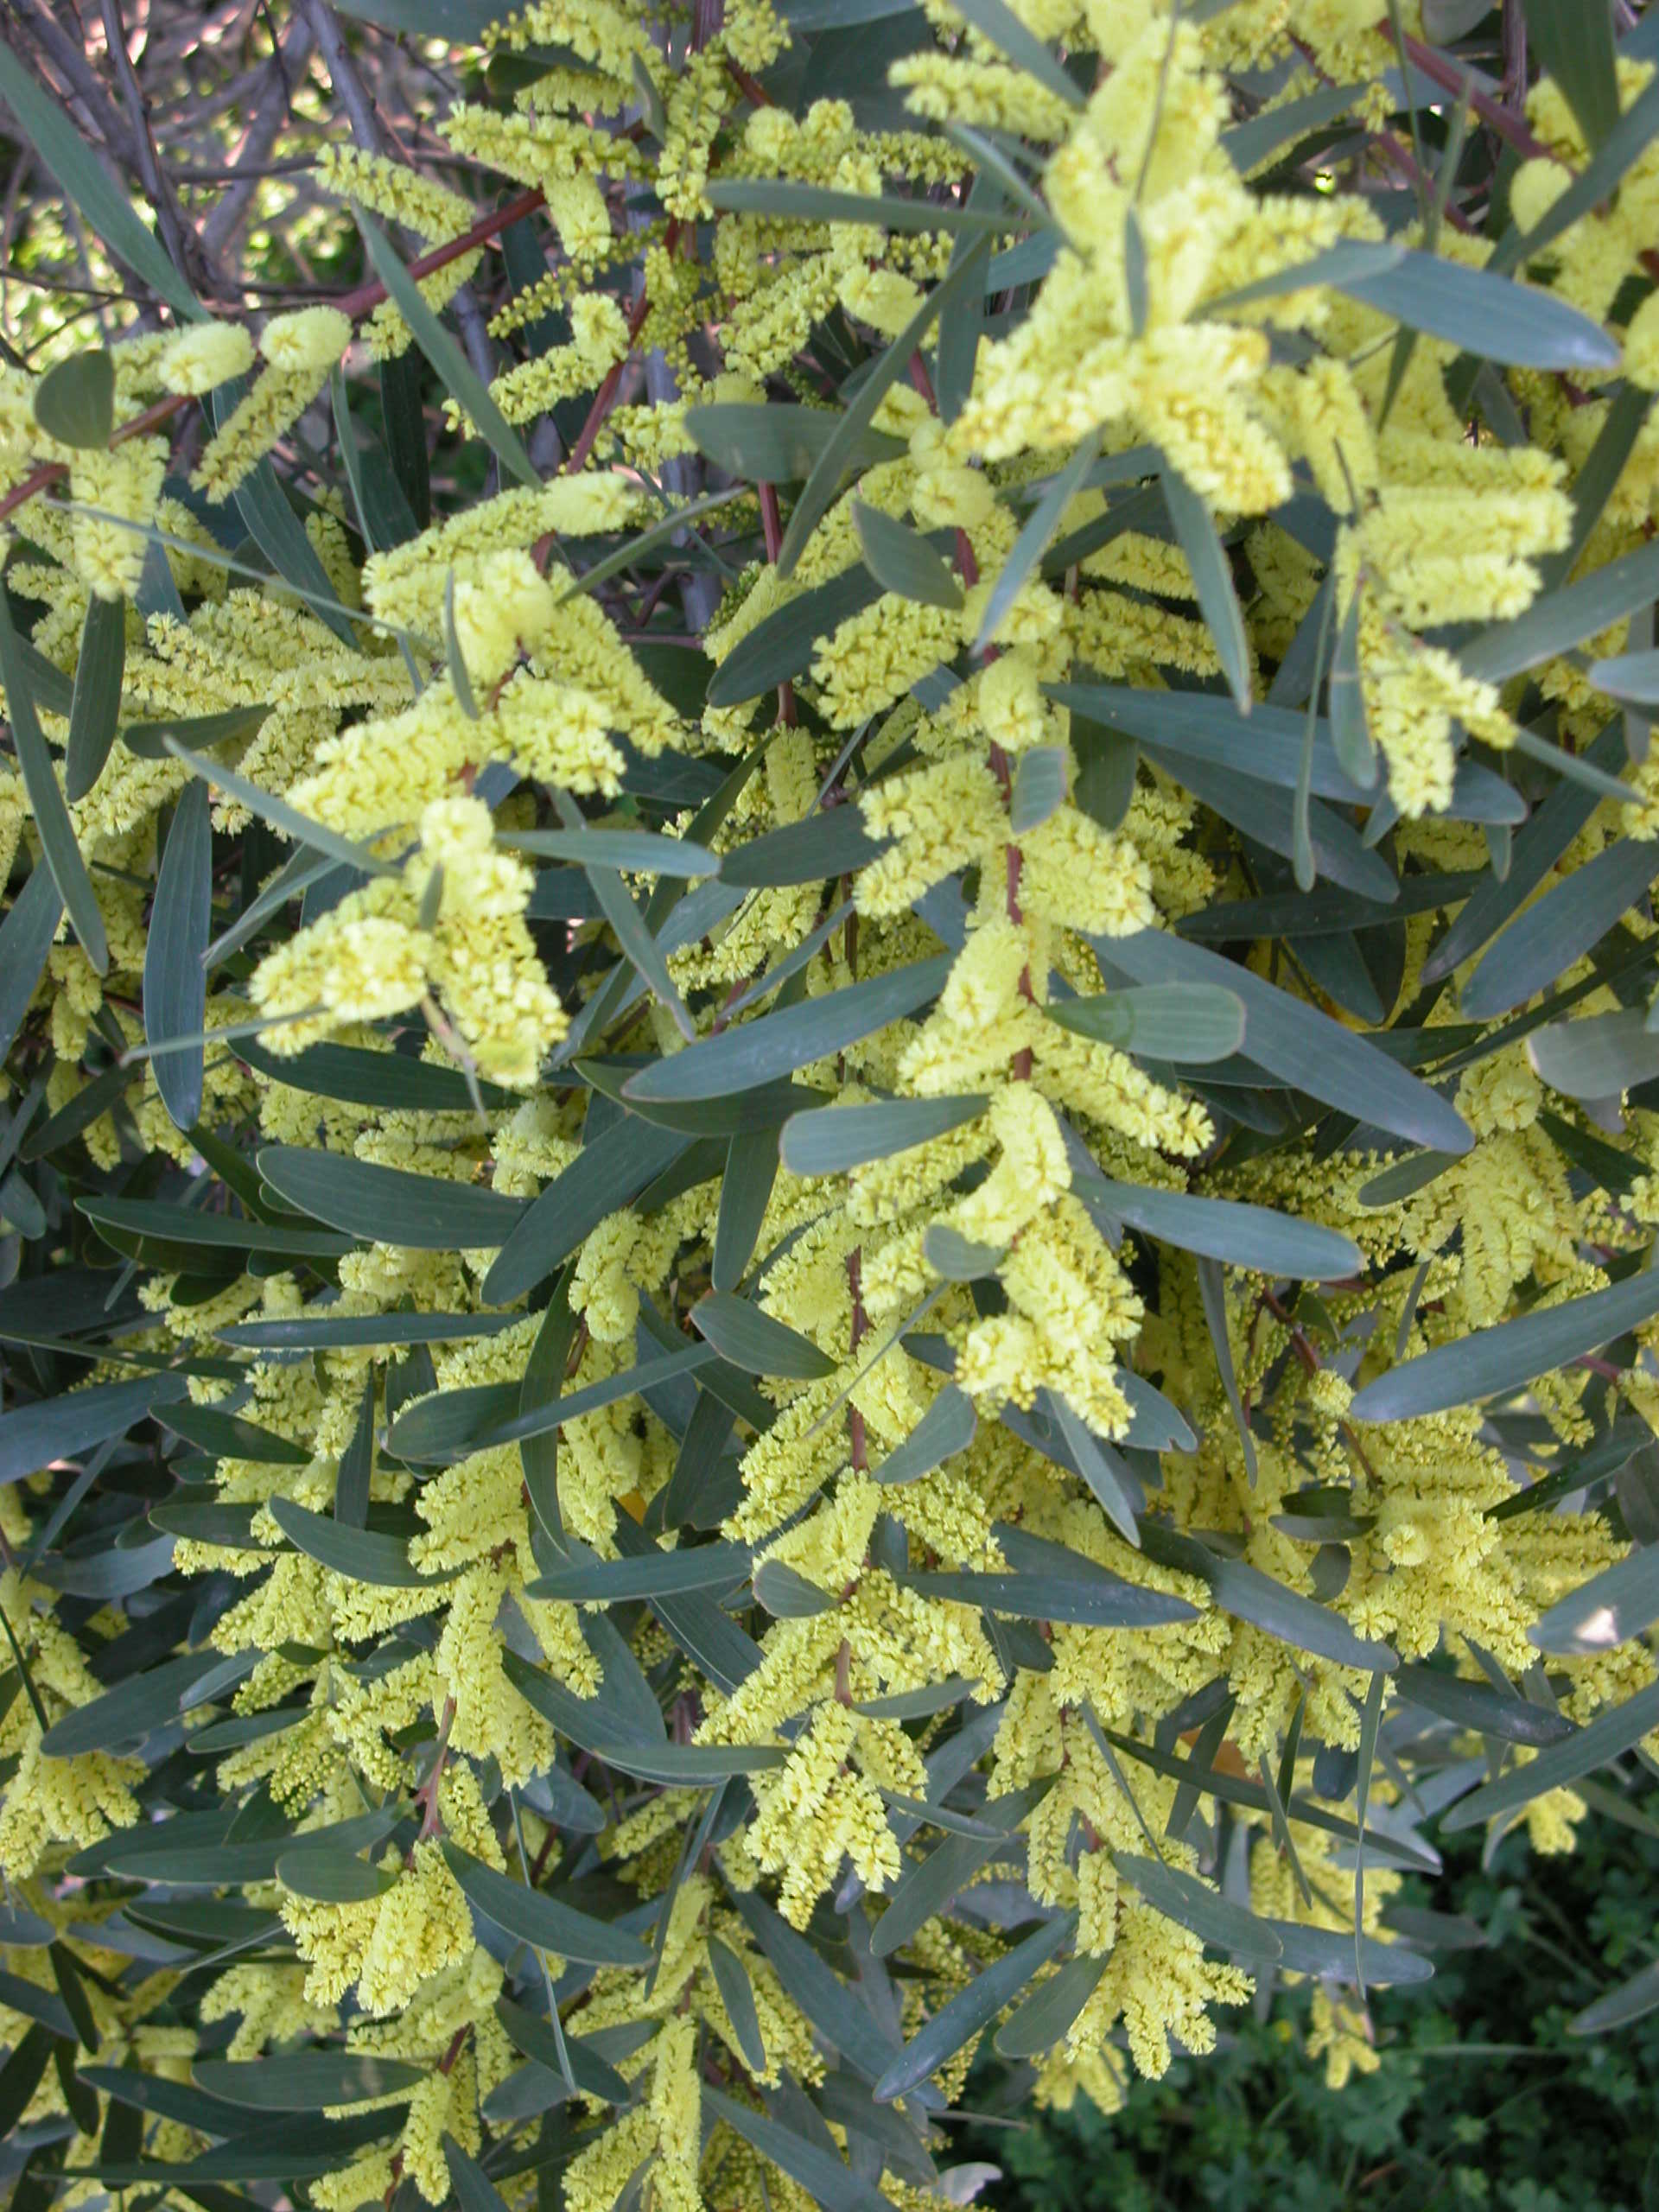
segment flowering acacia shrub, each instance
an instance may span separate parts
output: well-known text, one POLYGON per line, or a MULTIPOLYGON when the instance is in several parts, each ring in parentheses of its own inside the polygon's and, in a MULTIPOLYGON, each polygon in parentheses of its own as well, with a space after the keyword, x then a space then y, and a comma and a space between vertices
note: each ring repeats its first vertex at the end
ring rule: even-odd
MULTIPOLYGON (((0 668, 16 773, 0 785, 4 1040, 3 1786, 0 2106, 29 2190, 276 2183, 308 2204, 864 2205, 927 2202, 973 2050, 988 2031, 1039 2102, 1113 2101, 1274 1979, 1306 1986, 1332 2079, 1374 2063, 1364 1991, 1432 1971, 1387 1923, 1402 1870, 1434 1868, 1433 1827, 1512 1823, 1554 1852, 1658 1729, 1655 1181, 1656 603, 1657 41, 1601 11, 1255 0, 1172 16, 1153 0, 646 8, 543 0, 496 29, 412 168, 385 151, 336 16, 307 7, 359 133, 293 126, 364 260, 355 288, 275 314, 213 316, 22 58, 0 48, 0 93, 110 257, 161 302, 108 346, 0 372, 0 668)), ((372 22, 450 31, 454 9, 365 0, 372 22)))

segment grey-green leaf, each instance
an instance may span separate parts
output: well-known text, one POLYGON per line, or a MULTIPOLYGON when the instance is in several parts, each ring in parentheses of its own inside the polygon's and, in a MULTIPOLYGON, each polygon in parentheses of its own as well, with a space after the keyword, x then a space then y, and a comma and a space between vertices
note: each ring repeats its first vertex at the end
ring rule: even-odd
POLYGON ((1363 1273, 1363 1264, 1357 1246, 1339 1232, 1262 1207, 1112 1180, 1096 1173, 1081 1177, 1075 1185, 1083 1202, 1096 1214, 1179 1248, 1272 1277, 1335 1281, 1363 1273))
POLYGON ((1645 1269, 1608 1288, 1469 1335, 1406 1362, 1369 1383, 1351 1402, 1350 1416, 1362 1421, 1408 1420, 1510 1391, 1600 1347, 1659 1313, 1659 1269, 1645 1269))
MULTIPOLYGON (((982 279, 979 268, 971 256, 953 269, 925 296, 919 307, 862 381, 814 466, 791 515, 775 564, 780 579, 789 577, 817 524, 830 507, 886 392, 905 371, 933 321, 955 297, 982 279)), ((965 226, 976 221, 967 209, 951 209, 949 222, 940 219, 946 213, 932 203, 882 203, 880 208, 908 204, 923 211, 919 228, 965 226)), ((756 187, 740 183, 709 188, 717 204, 733 205, 729 194, 755 189, 763 196, 791 189, 769 181, 756 187)), ((822 199, 850 201, 853 212, 842 219, 871 219, 855 195, 823 193, 822 199)), ((1001 227, 996 218, 977 218, 976 227, 1001 227)), ((817 187, 792 187, 796 194, 817 192, 817 187)), ((891 223, 889 215, 878 213, 872 219, 891 223)))
POLYGON ((83 214, 92 234, 156 295, 187 319, 201 320, 205 313, 186 282, 70 120, 63 104, 47 94, 12 51, 0 44, 0 92, 37 153, 83 214))
POLYGON ((1062 1965, 1046 1981, 1043 1981, 998 2031, 994 2044, 999 2055, 1007 2059, 1038 2058, 1050 2053, 1062 2040, 1101 1980, 1109 1961, 1084 1952, 1062 1965))
POLYGON ((1539 991, 1549 988, 1579 958, 1594 946, 1646 891, 1659 867, 1659 853, 1648 842, 1623 837, 1602 850, 1525 909, 1492 943, 1459 995, 1461 1010, 1472 1020, 1485 1020, 1517 1006, 1539 991))
POLYGON ((1010 825, 1017 837, 1029 835, 1053 816, 1067 797, 1068 760, 1064 747, 1031 747, 1020 754, 1009 804, 1010 825))
POLYGON ((68 1712, 52 1725, 41 1739, 41 1750, 51 1758, 68 1758, 130 1744, 178 1718, 182 1700, 196 1682, 222 1664, 222 1656, 210 1649, 169 1660, 143 1674, 132 1676, 83 1706, 68 1712))
POLYGON ((652 1547, 635 1555, 615 1560, 586 1559, 555 1568, 525 1586, 530 1596, 572 1603, 601 1601, 609 1604, 697 1590, 729 1590, 743 1580, 749 1572, 749 1554, 747 1545, 718 1542, 665 1551, 652 1547))
POLYGON ((852 511, 865 565, 883 589, 910 601, 947 608, 958 608, 963 603, 962 587, 944 560, 918 532, 880 510, 855 499, 852 511))
POLYGON ((1067 508, 1081 489, 1099 448, 1097 433, 1082 440, 1065 467, 1051 481, 1027 518, 987 599, 974 650, 982 655, 991 645, 1020 589, 1044 556, 1067 508))
POLYGON ((1210 983, 1173 983, 1120 991, 1092 997, 1052 1001, 1046 1009, 1050 1019, 1075 1033, 1148 1058, 1185 1063, 1207 1063, 1226 1058, 1243 1049, 1246 1027, 1245 1007, 1238 994, 1226 987, 1210 983))
POLYGON ((1023 74, 1032 78, 1071 109, 1081 109, 1085 104, 1084 94, 1048 48, 1002 0, 961 0, 957 10, 976 31, 1009 59, 1023 74))
POLYGON ((1600 1572, 1549 1608, 1529 1631, 1532 1642, 1547 1653, 1581 1656, 1608 1650, 1637 1635, 1659 1617, 1659 1545, 1649 1545, 1634 1550, 1624 1559, 1600 1572))
MULTIPOLYGON (((48 866, 77 937, 98 975, 108 972, 108 944, 103 919, 36 713, 30 676, 4 591, 0 588, 0 676, 11 721, 14 744, 29 803, 48 866)), ((10 92, 5 66, 0 66, 0 88, 10 92)), ((0 65, 18 66, 0 48, 0 65)))
POLYGON ((40 864, 31 873, 0 925, 0 1052, 9 1054, 44 969, 63 911, 63 903, 50 868, 40 864))
POLYGON ((359 206, 353 211, 375 271, 445 388, 491 446, 509 474, 531 489, 542 482, 516 430, 507 421, 457 342, 438 321, 382 229, 359 206))
POLYGON ((526 1214, 525 1202, 462 1183, 387 1168, 354 1157, 296 1147, 264 1147, 257 1155, 260 1175, 280 1197, 302 1212, 346 1233, 414 1249, 493 1249, 503 1245, 526 1214))
POLYGON ((1492 271, 1446 260, 1421 250, 1412 250, 1392 269, 1335 281, 1339 289, 1409 327, 1451 343, 1472 355, 1504 365, 1560 371, 1608 370, 1619 365, 1619 346, 1599 325, 1553 295, 1492 271))
POLYGON ((425 2076, 426 2068, 409 2062, 341 2050, 317 2049, 296 2052, 268 2054, 251 2062, 199 2061, 191 2069, 194 2079, 203 2090, 235 2104, 266 2112, 321 2111, 330 2107, 374 2100, 415 2088, 425 2076))
POLYGON ((1472 1145, 1472 1135, 1450 1103, 1372 1044, 1245 969, 1163 931, 1145 931, 1134 937, 1091 938, 1103 964, 1124 971, 1135 983, 1214 982, 1235 992, 1245 1002, 1247 1056, 1294 1087, 1410 1141, 1461 1155, 1472 1145))
POLYGON ((990 2023, 1017 1996, 1072 1936, 1077 1918, 1074 1911, 1059 1914, 976 1975, 942 2010, 931 2017, 877 2081, 874 2092, 877 2101, 890 2102, 916 2088, 990 2023))
POLYGON ((539 1948, 585 1964, 629 1968, 648 1966, 651 1955, 634 1936, 582 1912, 549 1895, 495 1872, 447 1840, 442 1852, 454 1878, 475 1910, 505 1932, 539 1948))
POLYGON ((1644 1011, 1637 1009, 1551 1025, 1536 1030, 1528 1040, 1529 1055, 1541 1080, 1567 1096, 1586 1100, 1614 1099, 1627 1090, 1659 1077, 1659 1033, 1648 1029, 1644 1011))
POLYGON ((1604 146, 1619 119, 1620 99, 1617 76, 1612 10, 1593 0, 1523 0, 1526 27, 1535 47, 1541 73, 1547 73, 1567 101, 1592 154, 1604 146))
POLYGON ((312 1512, 285 1497, 276 1497, 269 1501, 272 1517, 297 1549, 350 1581, 385 1588, 422 1588, 449 1578, 424 1574, 410 1562, 404 1540, 383 1531, 354 1527, 312 1512))
POLYGON ((1442 1826, 1448 1831, 1459 1830, 1516 1810, 1554 1788, 1567 1786, 1636 1747, 1659 1723, 1659 1682, 1654 1682, 1562 1741, 1545 1746, 1528 1764, 1515 1768, 1451 1806, 1442 1816, 1442 1826))
POLYGON ((793 1173, 805 1177, 838 1174, 943 1136, 982 1116, 988 1102, 982 1095, 974 1096, 882 1100, 868 1104, 797 1114, 785 1123, 781 1135, 782 1163, 793 1173))
POLYGON ((1277 1964, 1283 1957, 1283 1942, 1265 1920, 1226 1899, 1195 1876, 1157 1860, 1118 1852, 1113 1855, 1119 1874, 1131 1883, 1150 1906, 1207 1942, 1241 1957, 1267 1964, 1277 1964))
POLYGON ((879 2212, 887 2199, 860 2180, 832 2149, 826 2149, 764 2113, 759 2113, 705 2084, 700 2092, 702 2106, 714 2117, 721 2120, 808 2193, 809 2201, 829 2212, 879 2212))
POLYGON ((201 1116, 206 1049, 200 1041, 205 1020, 206 976, 203 960, 211 927, 212 834, 207 786, 194 780, 180 798, 163 849, 143 966, 143 1020, 157 1090, 175 1128, 188 1134, 201 1116), (195 1039, 170 1050, 175 1040, 195 1039))
POLYGON ((1572 1724, 1554 1710, 1500 1690, 1489 1682, 1469 1681, 1424 1665, 1412 1664, 1399 1669, 1395 1683, 1401 1699, 1454 1725, 1499 1739, 1538 1747, 1562 1740, 1574 1732, 1572 1724))
POLYGON ((14 1482, 46 1468, 54 1459, 72 1457, 124 1432, 144 1417, 152 1407, 170 1403, 186 1395, 188 1378, 182 1373, 168 1370, 117 1382, 98 1384, 0 1413, 0 1485, 14 1482))
MULTIPOLYGON (((683 426, 700 452, 728 474, 750 482, 804 481, 834 435, 840 418, 833 410, 761 403, 727 403, 701 404, 686 410, 683 426)), ((855 461, 868 465, 894 459, 904 451, 902 441, 871 429, 855 450, 855 461)))
POLYGON ((73 354, 49 369, 34 389, 35 419, 49 437, 67 447, 88 450, 106 448, 114 427, 115 371, 112 355, 104 349, 73 354))
POLYGON ((1659 2008, 1659 1961, 1647 1967, 1574 2015, 1567 2023, 1567 2033, 1575 2036, 1596 2035, 1623 2027, 1659 2008))
POLYGON ((66 750, 65 792, 72 804, 85 798, 97 782, 113 745, 119 715, 125 653, 127 608, 125 600, 109 600, 94 594, 89 596, 79 642, 66 750))
POLYGON ((1654 540, 1537 599, 1520 615, 1487 627, 1460 650, 1459 658, 1467 674, 1497 683, 1566 652, 1635 612, 1659 594, 1659 540, 1654 540))
POLYGON ((809 1380, 833 1375, 837 1363, 807 1339, 751 1302, 729 1292, 710 1291, 691 1308, 690 1318, 695 1327, 721 1357, 748 1373, 759 1376, 809 1380))
POLYGON ((1248 715, 1252 702, 1252 667, 1248 638, 1229 560, 1210 509, 1173 468, 1166 466, 1160 477, 1164 497, 1176 535, 1192 571, 1200 607, 1238 710, 1248 715))
POLYGON ((870 1471, 874 1481, 899 1485, 918 1479, 969 1444, 976 1428, 976 1414, 973 1402, 953 1384, 946 1384, 918 1424, 898 1446, 870 1471))
POLYGON ((505 2201, 476 2159, 458 2142, 454 2134, 445 2130, 442 2139, 442 2150, 459 2212, 505 2212, 505 2201))
POLYGON ((655 1177, 678 1159, 691 1141, 687 1135, 626 1116, 584 1147, 574 1160, 531 1203, 505 1241, 482 1287, 486 1302, 505 1305, 526 1293, 564 1263, 607 1215, 632 1202, 655 1177))
POLYGON ((768 2062, 751 1982, 741 1959, 720 1938, 710 1934, 707 1942, 709 1960, 720 1997, 732 2026, 744 2061, 753 2073, 760 2076, 768 2071, 768 2062))

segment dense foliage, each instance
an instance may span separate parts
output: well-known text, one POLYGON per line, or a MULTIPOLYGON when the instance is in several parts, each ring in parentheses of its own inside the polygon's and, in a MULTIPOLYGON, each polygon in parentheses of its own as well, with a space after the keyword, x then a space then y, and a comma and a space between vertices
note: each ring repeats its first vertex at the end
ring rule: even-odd
MULTIPOLYGON (((116 0, 96 57, 29 0, 0 53, 25 270, 56 285, 0 374, 0 673, 16 772, 0 781, 3 1484, 1 2101, 21 2201, 175 2184, 215 2211, 274 2185, 325 2212, 371 2204, 907 2208, 965 2190, 950 2107, 991 2040, 1029 2106, 1105 2110, 1286 1983, 1334 2081, 1377 2063, 1372 1990, 1427 1981, 1448 1927, 1398 1895, 1465 1828, 1560 1853, 1591 1810, 1621 1813, 1659 1741, 1659 1267, 1656 868, 1659 437, 1659 38, 1626 7, 1422 0, 539 0, 493 28, 443 0, 226 11, 283 96, 212 163, 164 171, 116 0), (383 49, 417 105, 394 130, 372 91, 383 49), (107 343, 67 308, 89 285, 107 343)), ((1659 2005, 1643 1955, 1580 2029, 1659 2005)))

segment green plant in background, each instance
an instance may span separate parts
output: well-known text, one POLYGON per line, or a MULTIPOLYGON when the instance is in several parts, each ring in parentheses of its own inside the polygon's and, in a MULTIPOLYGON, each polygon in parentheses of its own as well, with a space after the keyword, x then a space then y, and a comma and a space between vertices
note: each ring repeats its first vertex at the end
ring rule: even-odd
MULTIPOLYGON (((162 175, 115 5, 111 64, 153 232, 45 85, 91 62, 0 48, 0 97, 143 308, 105 346, 0 372, 0 667, 16 772, 0 790, 5 1356, 1 2091, 17 2191, 282 2189, 311 2204, 918 2205, 954 2181, 950 2109, 988 2039, 1038 2107, 1114 2106, 1282 1982, 1333 2082, 1378 2060, 1374 1991, 1428 1980, 1445 1926, 1400 1897, 1460 1829, 1565 1853, 1592 1808, 1622 1814, 1659 1732, 1656 1326, 1655 662, 1656 40, 1612 11, 1137 0, 665 8, 546 0, 478 35, 486 66, 389 136, 365 75, 381 36, 461 36, 452 8, 364 0, 361 61, 332 10, 305 0, 337 108, 296 103, 338 281, 256 312, 194 193, 162 175)), ((302 251, 272 203, 256 267, 302 251)), ((1644 1963, 1613 2010, 1659 2001, 1644 1963)))
POLYGON ((998 2115, 958 2143, 962 2158, 998 2168, 982 2199, 1011 2212, 1028 2205, 1154 2212, 1195 2202, 1243 2212, 1262 2207, 1497 2208, 1497 2212, 1618 2211, 1659 2202, 1659 2140, 1653 2089, 1659 2075, 1659 2017, 1623 2018, 1599 2032, 1584 2014, 1610 1999, 1652 1947, 1652 1893, 1659 1866, 1654 1840, 1607 1821, 1585 1827, 1573 1856, 1525 1866, 1512 1844, 1485 1870, 1468 1840, 1454 1841, 1433 1905, 1458 1908, 1432 1991, 1380 1993, 1372 2008, 1378 2063, 1359 2088, 1335 2088, 1308 2053, 1304 2011, 1292 2005, 1230 2029, 1211 2060, 1179 2062, 1160 2082, 1134 2082, 1118 2113, 1105 2118, 1086 2102, 1032 2126, 1022 2115, 1020 2082, 982 2067, 969 2085, 969 2100, 998 2115))

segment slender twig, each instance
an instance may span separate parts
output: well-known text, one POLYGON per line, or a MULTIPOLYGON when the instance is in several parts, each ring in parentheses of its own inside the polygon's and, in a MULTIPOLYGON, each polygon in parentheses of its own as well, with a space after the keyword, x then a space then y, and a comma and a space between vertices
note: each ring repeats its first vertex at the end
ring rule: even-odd
POLYGON ((102 0, 101 10, 108 51, 127 114, 131 136, 133 163, 146 195, 155 209, 163 244, 179 272, 190 283, 203 272, 205 264, 199 238, 185 220, 174 187, 162 171, 152 137, 148 109, 127 48, 125 29, 118 0, 102 0))

